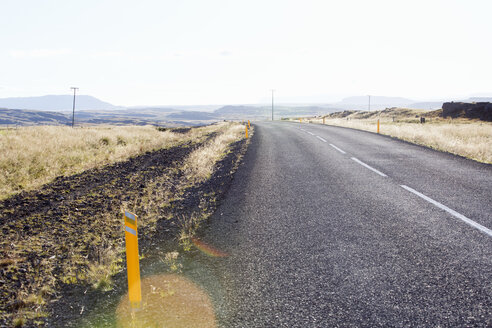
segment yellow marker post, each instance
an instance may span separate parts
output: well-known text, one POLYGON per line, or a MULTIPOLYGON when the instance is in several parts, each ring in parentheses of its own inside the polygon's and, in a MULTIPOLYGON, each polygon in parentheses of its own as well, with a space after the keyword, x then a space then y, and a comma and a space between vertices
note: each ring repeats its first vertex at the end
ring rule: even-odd
POLYGON ((248 128, 249 127, 245 126, 245 138, 248 138, 248 128))
POLYGON ((138 245, 137 222, 137 215, 125 211, 124 215, 125 229, 126 252, 129 298, 131 308, 141 308, 141 290, 140 275, 139 262, 138 245))
POLYGON ((248 120, 248 127, 250 130, 250 120, 248 120))
POLYGON ((302 118, 298 119, 300 120, 300 123, 302 123, 302 118))
POLYGON ((377 125, 377 132, 379 135, 380 131, 380 121, 378 118, 377 125))

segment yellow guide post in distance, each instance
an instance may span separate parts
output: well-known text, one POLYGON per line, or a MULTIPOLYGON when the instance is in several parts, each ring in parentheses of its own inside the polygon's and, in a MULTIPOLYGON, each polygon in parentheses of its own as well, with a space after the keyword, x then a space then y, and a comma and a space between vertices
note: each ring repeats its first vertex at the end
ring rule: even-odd
POLYGON ((323 124, 325 124, 325 117, 323 117, 323 124))
POLYGON ((248 128, 249 127, 245 126, 245 138, 248 138, 248 128))
POLYGON ((380 121, 378 118, 377 125, 377 132, 379 135, 380 131, 380 121))
POLYGON ((129 298, 131 308, 141 308, 141 290, 140 273, 139 264, 138 245, 137 222, 137 216, 129 212, 125 211, 124 215, 125 229, 126 252, 129 298))
POLYGON ((248 128, 250 128, 250 120, 248 120, 248 128))

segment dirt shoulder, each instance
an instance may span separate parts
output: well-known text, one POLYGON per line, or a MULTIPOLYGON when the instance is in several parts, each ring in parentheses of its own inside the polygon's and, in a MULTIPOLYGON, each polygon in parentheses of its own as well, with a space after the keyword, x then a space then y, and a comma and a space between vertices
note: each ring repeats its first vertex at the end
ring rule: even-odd
POLYGON ((0 202, 0 226, 5 237, 1 242, 0 257, 0 293, 2 301, 0 305, 0 326, 64 326, 92 308, 93 300, 111 293, 117 293, 121 285, 125 285, 124 241, 123 226, 120 214, 123 208, 132 211, 139 216, 139 228, 143 232, 139 241, 141 254, 147 252, 161 238, 182 238, 184 244, 203 219, 213 212, 216 204, 226 189, 247 147, 245 138, 230 144, 225 152, 216 163, 209 179, 197 183, 187 176, 185 163, 191 154, 217 139, 223 132, 212 133, 201 143, 188 143, 178 147, 149 152, 122 162, 91 170, 69 177, 61 177, 39 190, 19 194, 0 202))

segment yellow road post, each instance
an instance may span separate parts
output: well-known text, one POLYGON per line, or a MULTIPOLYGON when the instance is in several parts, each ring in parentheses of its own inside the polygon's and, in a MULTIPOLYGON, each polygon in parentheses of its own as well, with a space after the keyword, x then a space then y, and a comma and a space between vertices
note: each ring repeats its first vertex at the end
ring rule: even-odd
POLYGON ((379 135, 380 131, 380 121, 378 118, 377 125, 377 132, 379 135))
POLYGON ((141 307, 141 288, 140 275, 139 262, 138 245, 137 222, 137 215, 125 211, 124 215, 125 229, 126 252, 129 298, 130 304, 133 309, 141 307))
POLYGON ((245 138, 248 138, 248 128, 249 127, 245 126, 245 138))
POLYGON ((250 130, 250 120, 248 120, 248 127, 250 130))

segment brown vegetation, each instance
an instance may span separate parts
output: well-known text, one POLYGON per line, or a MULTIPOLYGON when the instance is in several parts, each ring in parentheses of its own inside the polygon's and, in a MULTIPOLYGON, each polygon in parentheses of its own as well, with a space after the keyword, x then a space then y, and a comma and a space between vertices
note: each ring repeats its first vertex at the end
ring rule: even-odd
POLYGON ((187 142, 199 142, 203 136, 217 129, 217 125, 191 129, 188 133, 177 133, 172 129, 161 131, 151 126, 100 127, 80 128, 73 129, 69 127, 53 126, 22 127, 17 129, 7 130, 0 130, 0 184, 0 200, 21 191, 35 189, 59 176, 69 176, 93 168, 119 161, 125 160, 133 156, 154 150, 174 147, 187 142))
MULTIPOLYGON (((124 208, 139 215, 139 229, 145 232, 141 237, 141 253, 151 246, 156 236, 166 231, 180 235, 185 248, 202 220, 211 213, 216 197, 213 193, 197 192, 197 188, 215 171, 219 162, 231 151, 234 144, 243 139, 243 127, 229 122, 216 125, 173 132, 152 130, 148 127, 134 129, 132 138, 126 139, 129 146, 140 154, 118 162, 84 171, 72 176, 57 178, 40 189, 14 195, 0 202, 0 228, 4 236, 0 244, 0 279, 4 282, 1 286, 0 325, 44 324, 47 315, 46 306, 59 297, 59 290, 77 285, 86 285, 93 289, 105 291, 112 288, 112 277, 124 268, 124 254, 123 227, 120 213, 124 208), (158 147, 162 148, 151 152, 147 151, 158 147), (138 130, 144 133, 138 137, 138 130)), ((103 135, 110 140, 107 146, 114 145, 121 130, 116 128, 90 132, 94 136, 85 140, 90 145, 103 135)), ((106 161, 91 161, 101 155, 104 160, 106 152, 87 146, 82 146, 90 160, 84 164, 100 165, 106 161)), ((235 164, 239 159, 241 152, 234 155, 235 164)), ((119 152, 120 156, 131 156, 126 152, 119 152)), ((60 133, 72 133, 62 129, 60 133)), ((49 140, 44 143, 54 145, 49 140)), ((25 153, 25 158, 33 156, 25 153)))

